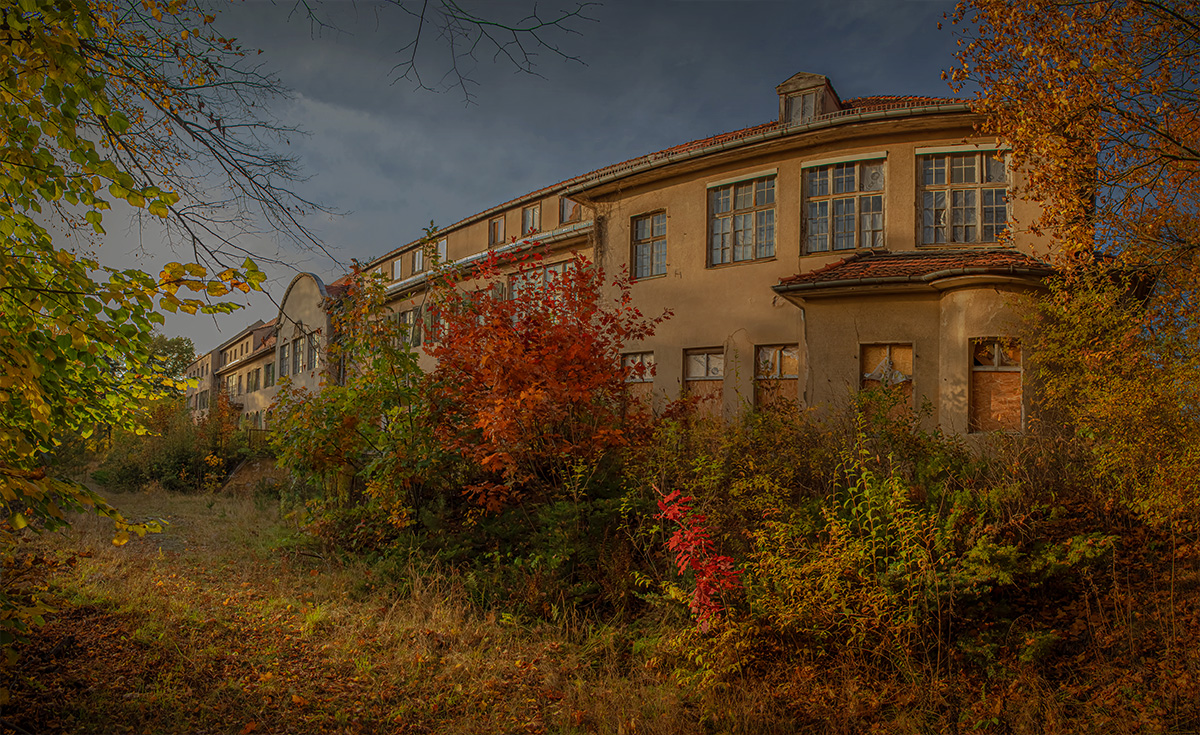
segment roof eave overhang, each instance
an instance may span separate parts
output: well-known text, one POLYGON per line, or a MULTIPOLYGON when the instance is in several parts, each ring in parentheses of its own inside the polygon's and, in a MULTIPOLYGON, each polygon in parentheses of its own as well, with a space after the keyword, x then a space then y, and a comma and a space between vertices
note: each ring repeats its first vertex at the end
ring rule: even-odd
POLYGON ((425 272, 394 283, 386 287, 386 295, 390 298, 400 297, 425 287, 430 277, 444 274, 448 271, 455 274, 460 273, 493 255, 509 255, 524 252, 541 246, 561 245, 592 233, 594 225, 594 220, 584 220, 526 238, 513 241, 499 248, 493 248, 446 264, 437 270, 425 272))
POLYGON ((601 188, 608 184, 656 169, 735 149, 748 147, 808 132, 838 127, 847 124, 949 114, 971 114, 970 106, 965 103, 953 103, 868 111, 844 115, 829 119, 822 119, 803 124, 787 125, 733 140, 665 156, 661 158, 633 165, 628 168, 593 177, 564 188, 561 193, 566 196, 573 196, 601 188))
POLYGON ((965 267, 944 270, 916 276, 889 276, 870 278, 859 278, 820 282, 782 283, 772 286, 772 290, 794 302, 813 299, 909 292, 937 292, 960 288, 987 286, 1006 286, 1012 288, 1044 288, 1042 281, 1054 272, 1048 268, 1024 267, 996 268, 977 267, 965 267))

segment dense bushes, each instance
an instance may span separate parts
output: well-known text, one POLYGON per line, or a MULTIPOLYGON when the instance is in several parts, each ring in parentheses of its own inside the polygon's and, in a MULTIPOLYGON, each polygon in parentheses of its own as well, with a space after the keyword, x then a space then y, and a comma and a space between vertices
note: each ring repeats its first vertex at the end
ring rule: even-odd
MULTIPOLYGON (((611 371, 596 394, 563 392, 533 372, 478 371, 468 381, 440 372, 394 403, 368 399, 381 413, 358 412, 358 434, 324 446, 352 447, 324 498, 309 503, 307 528, 331 550, 454 568, 467 600, 522 620, 618 620, 650 632, 650 664, 681 684, 718 730, 753 732, 973 731, 1026 732, 1185 727, 1200 723, 1200 607, 1186 591, 1200 579, 1200 543, 1193 508, 1168 517, 1101 483, 1105 471, 1087 437, 1032 434, 961 438, 944 435, 886 391, 867 391, 843 414, 775 405, 728 424, 699 417, 685 401, 652 419, 609 390, 623 377, 602 349, 588 369, 611 371), (505 413, 504 429, 490 432, 494 413, 505 413), (348 478, 361 494, 334 492, 348 478), (603 435, 583 452, 580 437, 603 435), (574 414, 583 424, 563 428, 574 414)), ((535 355, 538 329, 526 334, 485 288, 446 307, 481 341, 491 337, 535 355)), ((300 435, 321 443, 320 428, 306 421, 300 435)))
POLYGON ((92 479, 106 489, 116 492, 132 492, 144 490, 153 482, 168 491, 188 493, 217 490, 224 481, 236 462, 248 454, 246 435, 238 429, 236 412, 232 410, 223 394, 219 394, 208 414, 199 421, 194 420, 191 413, 181 400, 163 400, 150 409, 145 434, 121 431, 114 434, 99 466, 92 474, 92 479))

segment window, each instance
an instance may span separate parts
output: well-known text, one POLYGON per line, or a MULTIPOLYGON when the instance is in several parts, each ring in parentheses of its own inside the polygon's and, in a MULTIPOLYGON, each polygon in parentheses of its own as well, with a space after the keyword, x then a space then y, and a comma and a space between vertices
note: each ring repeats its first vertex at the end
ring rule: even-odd
POLYGON ((648 406, 653 394, 655 367, 654 352, 639 352, 622 355, 621 364, 627 386, 628 396, 634 401, 648 406))
POLYGON ((633 254, 635 279, 642 279, 666 274, 666 212, 633 218, 633 254))
POLYGON ((297 338, 292 341, 292 371, 295 376, 304 370, 303 353, 303 338, 297 338))
POLYGON ((504 243, 505 239, 505 222, 504 217, 499 217, 488 221, 489 235, 488 239, 489 245, 496 245, 504 243))
POLYGON ((805 252, 812 253, 884 246, 883 197, 885 174, 884 161, 842 163, 806 169, 804 173, 804 213, 806 229, 805 252))
POLYGON ((319 367, 319 356, 317 336, 315 332, 307 335, 307 365, 310 370, 317 370, 319 367))
POLYGON ((560 223, 565 223, 577 221, 581 219, 582 213, 579 203, 566 197, 560 198, 560 223))
POLYGON ((290 360, 289 359, 289 344, 285 342, 281 344, 279 351, 279 369, 278 373, 280 378, 287 376, 289 373, 290 360))
POLYGON ((898 390, 904 398, 907 406, 913 407, 913 348, 911 344, 867 344, 860 347, 860 387, 864 390, 879 388, 898 390))
POLYGON ((978 153, 973 152, 965 154, 925 155, 920 157, 920 174, 922 185, 922 244, 961 244, 998 242, 1006 227, 1007 217, 1007 178, 1005 162, 1001 155, 993 152, 978 153))
POLYGON ((653 383, 655 371, 655 363, 654 352, 645 352, 630 353, 622 355, 622 370, 625 376, 625 383, 653 383))
POLYGON ((198 397, 198 406, 200 410, 208 409, 209 404, 209 391, 202 391, 198 397))
POLYGON ((424 255, 425 255, 423 248, 418 248, 412 252, 412 267, 411 271, 413 275, 423 272, 425 269, 424 255))
POLYGON ((392 262, 392 273, 391 280, 396 281, 401 280, 403 276, 403 262, 402 258, 398 258, 392 262))
POLYGON ((1016 341, 997 338, 972 339, 971 348, 971 377, 969 403, 969 431, 973 433, 995 431, 1020 431, 1023 425, 1022 376, 1022 360, 1021 347, 1016 341))
POLYGON ((685 355, 685 396, 699 398, 699 412, 711 415, 720 415, 722 407, 724 370, 724 355, 722 349, 689 351, 685 355))
POLYGON ((755 387, 755 405, 765 406, 780 400, 798 401, 799 391, 799 347, 795 345, 765 345, 756 347, 755 387))
POLYGON ((521 234, 526 237, 531 233, 540 230, 540 205, 534 205, 523 208, 522 212, 522 219, 521 234))
POLYGON ((511 278, 509 289, 510 298, 516 298, 525 290, 540 288, 548 284, 552 284, 574 267, 574 260, 568 260, 544 266, 529 268, 511 278))
POLYGON ((403 343, 411 346, 418 346, 422 344, 422 329, 423 325, 422 310, 419 306, 412 309, 401 312, 398 316, 398 320, 402 328, 401 335, 401 339, 403 343))
POLYGON ((686 357, 686 380, 724 380, 724 355, 722 351, 717 350, 709 351, 690 351, 686 357))
POLYGON ((274 361, 265 365, 263 369, 263 387, 272 387, 275 383, 275 366, 274 361))
POLYGON ((439 264, 444 264, 447 262, 448 254, 448 245, 447 238, 442 238, 436 242, 436 253, 439 264))
POLYGON ((788 124, 799 124, 812 121, 819 114, 818 91, 810 91, 800 94, 790 95, 786 101, 786 119, 788 124))
POLYGON ((247 375, 247 392, 252 393, 258 391, 261 386, 261 368, 257 368, 247 375))
POLYGON ((770 176, 748 181, 709 189, 710 246, 709 253, 709 266, 775 257, 775 176, 770 176))

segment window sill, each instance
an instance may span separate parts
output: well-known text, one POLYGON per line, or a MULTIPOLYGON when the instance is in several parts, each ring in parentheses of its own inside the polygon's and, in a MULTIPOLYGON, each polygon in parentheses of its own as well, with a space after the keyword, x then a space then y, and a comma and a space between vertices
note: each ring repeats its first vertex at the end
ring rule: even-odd
POLYGON ((639 277, 632 278, 630 283, 639 283, 647 281, 651 281, 666 278, 668 274, 663 272, 662 274, 657 274, 639 277))
POLYGON ((919 250, 956 249, 969 248, 995 248, 1000 247, 1012 249, 1016 249, 1015 244, 994 241, 990 242, 954 243, 933 243, 929 244, 919 243, 915 246, 919 250))
POLYGON ((740 266, 772 262, 778 260, 778 256, 771 256, 769 257, 760 258, 749 260, 745 260, 719 264, 710 264, 706 266, 706 270, 716 270, 740 266))
POLYGON ((886 246, 878 247, 863 247, 850 249, 832 250, 805 252, 801 253, 801 258, 810 257, 838 255, 863 253, 864 252, 875 252, 879 253, 890 252, 886 246))

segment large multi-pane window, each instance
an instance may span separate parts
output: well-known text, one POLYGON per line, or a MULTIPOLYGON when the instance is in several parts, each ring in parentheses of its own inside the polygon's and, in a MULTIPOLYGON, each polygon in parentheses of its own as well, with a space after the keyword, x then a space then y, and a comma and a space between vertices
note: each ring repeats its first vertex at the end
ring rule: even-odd
POLYGON ((424 248, 422 247, 412 251, 412 274, 415 275, 424 271, 425 269, 425 255, 424 248))
POLYGON ((710 244, 708 262, 710 266, 775 257, 775 175, 709 189, 710 244))
POLYGON ((809 168, 804 171, 805 252, 812 253, 884 246, 883 196, 885 180, 885 163, 881 161, 847 162, 809 168))
POLYGON ((293 374, 297 375, 304 370, 303 357, 303 338, 297 338, 292 341, 292 370, 293 374))
POLYGON ((272 362, 264 365, 263 387, 270 387, 274 385, 275 381, 275 364, 272 362))
POLYGON ((1007 177, 1003 156, 994 152, 970 152, 961 154, 924 155, 919 157, 922 192, 922 244, 955 244, 988 243, 999 241, 1005 229, 1007 220, 1007 177))
POLYGON ((319 355, 317 334, 315 332, 307 335, 307 361, 308 369, 316 371, 319 367, 319 355))
POLYGON ((282 342, 279 348, 279 377, 281 378, 289 375, 290 360, 289 353, 290 344, 287 342, 282 342))
POLYGON ((660 212, 654 214, 633 218, 633 243, 634 277, 639 279, 666 274, 666 212, 660 212))

